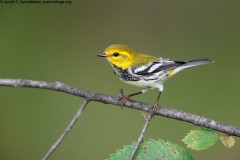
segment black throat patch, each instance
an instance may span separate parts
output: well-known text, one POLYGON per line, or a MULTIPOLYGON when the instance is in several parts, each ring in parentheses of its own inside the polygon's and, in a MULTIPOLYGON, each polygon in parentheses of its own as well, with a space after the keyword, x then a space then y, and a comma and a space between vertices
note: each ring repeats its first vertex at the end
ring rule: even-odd
POLYGON ((129 73, 127 69, 125 70, 122 69, 114 65, 112 65, 114 73, 121 79, 125 81, 138 81, 141 79, 138 77, 134 76, 129 73))

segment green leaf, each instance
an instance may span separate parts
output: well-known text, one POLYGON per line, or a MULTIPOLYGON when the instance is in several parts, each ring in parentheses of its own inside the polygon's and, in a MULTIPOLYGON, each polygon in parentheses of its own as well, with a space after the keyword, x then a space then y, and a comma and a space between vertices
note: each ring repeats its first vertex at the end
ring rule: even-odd
MULTIPOLYGON (((189 152, 184 149, 181 147, 168 141, 160 140, 157 141, 153 139, 149 139, 148 141, 143 141, 140 145, 133 160, 191 160, 193 159, 189 152)), ((117 149, 115 153, 111 154, 108 160, 128 160, 132 152, 135 145, 135 142, 134 142, 130 145, 125 145, 123 149, 118 150, 117 149)))
POLYGON ((198 129, 189 131, 191 132, 187 134, 182 141, 187 145, 187 147, 191 148, 193 150, 200 151, 198 150, 203 150, 208 148, 217 142, 218 138, 218 136, 213 130, 205 128, 200 128, 198 129))

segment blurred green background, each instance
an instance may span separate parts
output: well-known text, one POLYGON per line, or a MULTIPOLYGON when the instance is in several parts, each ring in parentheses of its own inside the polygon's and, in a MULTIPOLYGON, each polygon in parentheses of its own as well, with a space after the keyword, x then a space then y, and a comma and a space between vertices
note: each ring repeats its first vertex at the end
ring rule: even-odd
MULTIPOLYGON (((74 2, 70 5, 38 5, 34 4, 24 5, 12 5, 0 4, 0 78, 18 78, 49 81, 59 81, 79 88, 111 95, 117 95, 120 88, 124 89, 125 93, 132 93, 140 89, 124 84, 115 77, 109 64, 103 59, 97 58, 96 54, 100 53, 109 45, 115 43, 125 44, 137 51, 178 60, 186 60, 200 58, 209 58, 215 60, 214 64, 197 67, 186 70, 173 77, 165 83, 165 90, 161 98, 161 105, 192 113, 236 126, 240 126, 240 109, 239 105, 240 81, 239 63, 240 53, 240 2, 236 0, 225 1, 221 0, 209 0, 196 1, 188 0, 158 1, 129 0, 117 1, 91 1, 83 0, 74 2)), ((41 159, 63 131, 79 107, 83 100, 80 98, 57 92, 39 89, 0 87, 0 160, 26 160, 41 159)), ((95 102, 91 102, 71 132, 50 159, 54 160, 77 159, 104 159, 115 150, 137 139, 144 123, 142 111, 127 109, 95 102)), ((151 138, 168 140, 185 147, 181 140, 190 129, 197 128, 193 125, 175 120, 155 116, 146 135, 146 139, 151 138)), ((239 138, 233 149, 225 149, 219 142, 207 150, 198 152, 189 150, 195 159, 200 160, 222 159, 235 160, 240 159, 239 138)), ((133 99, 153 104, 156 98, 157 91, 152 91, 133 99)))

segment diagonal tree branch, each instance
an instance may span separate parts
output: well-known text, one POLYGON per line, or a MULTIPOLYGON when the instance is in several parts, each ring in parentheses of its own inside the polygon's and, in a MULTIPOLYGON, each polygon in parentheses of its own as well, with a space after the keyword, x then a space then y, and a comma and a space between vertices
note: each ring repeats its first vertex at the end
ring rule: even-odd
POLYGON ((69 124, 65 130, 62 134, 57 140, 51 147, 44 157, 43 158, 42 160, 47 160, 57 148, 67 135, 71 130, 74 125, 83 111, 87 105, 89 101, 88 99, 85 99, 83 103, 80 107, 79 109, 69 124))
MULTIPOLYGON (((29 80, 19 79, 0 79, 0 86, 18 87, 22 87, 39 88, 53 90, 58 91, 77 96, 85 98, 89 100, 90 101, 96 101, 108 104, 112 104, 121 107, 121 106, 144 111, 148 112, 152 109, 151 108, 152 105, 140 102, 130 100, 126 102, 126 103, 122 105, 120 100, 119 102, 119 97, 107 95, 102 94, 83 90, 78 88, 72 87, 59 82, 49 82, 29 80)), ((155 116, 162 116, 187 122, 192 123, 196 125, 208 128, 225 133, 229 135, 237 136, 240 137, 240 128, 222 123, 217 121, 212 120, 196 115, 177 110, 175 109, 165 108, 161 106, 155 113, 155 116)))
POLYGON ((137 141, 130 157, 129 160, 132 160, 133 159, 138 148, 143 139, 144 136, 149 125, 151 120, 152 120, 153 116, 154 115, 152 111, 150 112, 149 113, 145 121, 145 123, 140 135, 137 141))

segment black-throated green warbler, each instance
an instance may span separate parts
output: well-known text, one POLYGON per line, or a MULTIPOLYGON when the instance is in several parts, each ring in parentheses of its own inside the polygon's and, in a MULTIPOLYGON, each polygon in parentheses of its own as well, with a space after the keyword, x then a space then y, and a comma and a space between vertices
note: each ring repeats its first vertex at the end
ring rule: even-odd
POLYGON ((123 82, 140 87, 143 89, 139 92, 123 97, 122 100, 126 100, 133 96, 138 94, 145 93, 147 90, 157 88, 159 91, 158 97, 156 103, 154 104, 155 110, 158 105, 158 103, 161 93, 163 90, 163 82, 173 75, 186 68, 210 63, 214 62, 208 59, 201 59, 186 61, 176 61, 166 58, 159 57, 155 57, 145 54, 137 53, 126 45, 117 44, 113 44, 106 48, 104 52, 97 56, 105 57, 112 67, 114 72, 123 82))

